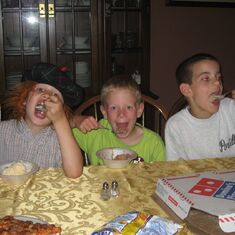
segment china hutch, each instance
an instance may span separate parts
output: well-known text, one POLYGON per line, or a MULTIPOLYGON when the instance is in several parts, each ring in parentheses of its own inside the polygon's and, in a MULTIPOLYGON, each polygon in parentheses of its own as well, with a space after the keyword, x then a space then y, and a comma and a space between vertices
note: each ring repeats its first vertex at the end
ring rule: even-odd
POLYGON ((24 70, 29 69, 35 63, 40 62, 47 62, 57 64, 58 66, 66 68, 68 73, 73 79, 77 83, 85 89, 87 98, 99 93, 103 82, 113 75, 125 73, 133 77, 140 85, 143 92, 149 91, 149 29, 150 25, 149 20, 149 0, 0 0, 0 7, 1 11, 0 38, 0 96, 2 97, 6 90, 10 89, 20 82, 24 70))

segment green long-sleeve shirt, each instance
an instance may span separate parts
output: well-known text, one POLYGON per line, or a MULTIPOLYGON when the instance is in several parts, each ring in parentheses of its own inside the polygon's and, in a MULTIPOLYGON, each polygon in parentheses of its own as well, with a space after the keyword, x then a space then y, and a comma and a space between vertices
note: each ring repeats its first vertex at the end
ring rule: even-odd
MULTIPOLYGON (((134 145, 128 145, 120 141, 115 135, 115 134, 110 131, 103 129, 94 130, 89 132, 85 134, 75 127, 73 130, 74 135, 82 150, 88 154, 89 160, 91 165, 101 165, 103 164, 102 160, 97 157, 96 154, 97 151, 103 148, 110 147, 120 147, 127 148, 133 150, 137 152, 138 156, 142 157, 146 162, 159 161, 165 160, 165 148, 164 143, 160 136, 156 133, 146 128, 143 129, 144 133, 143 137, 139 143, 134 145)), ((103 119, 100 122, 102 126, 106 127, 111 128, 107 120, 103 119)))

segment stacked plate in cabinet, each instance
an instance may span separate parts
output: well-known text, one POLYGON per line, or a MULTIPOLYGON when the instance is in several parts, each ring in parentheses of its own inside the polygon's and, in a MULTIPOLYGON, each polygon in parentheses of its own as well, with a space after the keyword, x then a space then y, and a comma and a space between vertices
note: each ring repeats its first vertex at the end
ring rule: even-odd
MULTIPOLYGON (((90 48, 89 41, 87 36, 75 36, 74 39, 74 43, 75 49, 88 49, 90 48)), ((70 35, 64 37, 64 48, 67 49, 72 49, 73 47, 73 43, 72 36, 70 35)))
POLYGON ((22 78, 22 74, 21 73, 17 73, 18 72, 14 73, 10 73, 6 78, 6 85, 8 90, 12 89, 13 88, 20 83, 22 78))
POLYGON ((90 86, 91 84, 91 78, 89 69, 88 64, 87 62, 83 61, 78 61, 75 63, 76 73, 76 83, 80 85, 81 87, 85 88, 90 86))

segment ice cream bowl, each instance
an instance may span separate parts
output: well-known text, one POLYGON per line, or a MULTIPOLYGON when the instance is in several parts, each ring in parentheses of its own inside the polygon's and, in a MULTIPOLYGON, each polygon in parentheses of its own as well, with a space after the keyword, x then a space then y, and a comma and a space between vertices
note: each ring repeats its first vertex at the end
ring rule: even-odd
POLYGON ((0 166, 0 175, 1 179, 7 183, 12 184, 22 184, 26 182, 31 176, 39 170, 39 166, 34 163, 24 161, 20 161, 18 162, 12 162, 1 165, 0 166))
POLYGON ((105 148, 98 151, 97 151, 96 155, 103 160, 104 164, 105 165, 110 168, 123 168, 127 167, 130 162, 137 157, 137 153, 134 151, 129 149, 113 147, 114 148, 105 148))

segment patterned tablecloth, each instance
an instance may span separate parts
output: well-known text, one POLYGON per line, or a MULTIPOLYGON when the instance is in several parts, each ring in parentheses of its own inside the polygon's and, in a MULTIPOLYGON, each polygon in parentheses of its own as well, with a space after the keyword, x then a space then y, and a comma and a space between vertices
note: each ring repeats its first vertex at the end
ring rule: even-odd
POLYGON ((65 177, 61 169, 44 169, 39 171, 24 184, 19 186, 8 185, 0 179, 0 217, 7 215, 25 215, 35 217, 50 223, 54 223, 61 226, 63 231, 62 235, 76 235, 89 234, 97 228, 117 216, 133 210, 142 211, 164 217, 169 217, 152 197, 156 187, 156 182, 159 177, 171 176, 196 172, 209 171, 235 168, 235 158, 220 158, 215 159, 211 159, 187 161, 182 160, 171 162, 142 163, 137 165, 130 165, 124 169, 110 169, 104 166, 93 166, 85 167, 83 175, 76 180, 72 180, 65 177), (100 196, 100 192, 104 181, 110 183, 114 180, 118 181, 120 192, 120 197, 103 202, 100 196))

